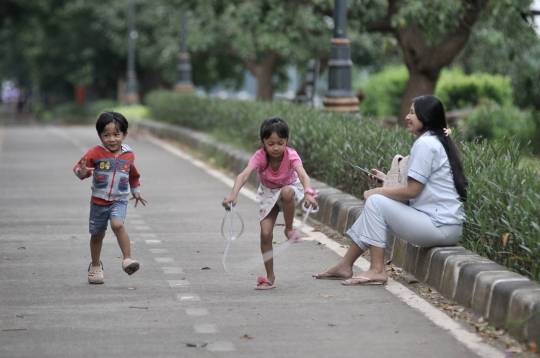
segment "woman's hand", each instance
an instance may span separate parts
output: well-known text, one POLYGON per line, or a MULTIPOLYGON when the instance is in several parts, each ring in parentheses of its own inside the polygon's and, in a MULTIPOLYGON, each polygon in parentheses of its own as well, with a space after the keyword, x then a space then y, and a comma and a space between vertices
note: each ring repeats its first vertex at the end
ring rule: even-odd
POLYGON ((136 207, 139 201, 145 206, 147 202, 147 200, 142 197, 143 196, 139 194, 141 193, 134 193, 132 198, 130 200, 136 199, 134 208, 135 207, 136 207))
POLYGON ((379 187, 380 187, 383 185, 384 181, 386 178, 386 174, 376 169, 371 169, 371 172, 376 176, 383 180, 383 182, 379 182, 373 175, 364 174, 368 180, 369 181, 379 187))
POLYGON ((380 194, 382 189, 380 188, 374 188, 376 189, 371 189, 364 192, 364 199, 365 201, 370 197, 373 195, 378 194, 380 194))
POLYGON ((233 207, 236 205, 237 201, 237 196, 236 196, 232 194, 223 199, 222 205, 226 210, 230 210, 229 202, 230 203, 232 203, 233 207))

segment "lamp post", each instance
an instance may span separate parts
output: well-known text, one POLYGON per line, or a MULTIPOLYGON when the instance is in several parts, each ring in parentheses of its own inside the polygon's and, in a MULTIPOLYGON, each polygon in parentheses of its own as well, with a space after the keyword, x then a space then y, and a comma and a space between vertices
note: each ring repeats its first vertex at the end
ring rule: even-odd
POLYGON ((135 19, 135 4, 134 0, 131 0, 129 4, 129 14, 128 22, 129 20, 128 31, 128 57, 127 64, 126 87, 126 93, 125 100, 127 104, 139 104, 139 97, 137 91, 137 82, 135 70, 135 41, 138 35, 134 25, 135 19))
POLYGON ((187 50, 187 33, 186 18, 186 14, 184 10, 182 10, 181 15, 181 32, 180 36, 181 40, 181 51, 178 56, 179 58, 179 62, 177 68, 178 69, 177 82, 173 88, 175 92, 191 93, 194 89, 192 81, 192 67, 190 63, 190 56, 187 50))
POLYGON ((322 102, 324 106, 323 110, 328 111, 355 112, 359 111, 358 105, 359 100, 353 93, 351 89, 352 77, 352 63, 350 55, 350 41, 346 38, 347 18, 347 0, 334 0, 334 35, 332 41, 331 58, 328 64, 329 75, 328 84, 328 90, 322 102))

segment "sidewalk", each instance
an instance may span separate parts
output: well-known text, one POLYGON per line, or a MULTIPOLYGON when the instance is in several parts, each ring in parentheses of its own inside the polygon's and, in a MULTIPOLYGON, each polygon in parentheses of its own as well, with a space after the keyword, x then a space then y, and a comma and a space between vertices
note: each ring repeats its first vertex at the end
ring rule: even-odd
MULTIPOLYGON (((489 260, 459 246, 427 249, 417 247, 398 238, 390 238, 386 253, 386 259, 413 275, 420 281, 428 284, 447 298, 471 309, 497 326, 508 329, 511 335, 522 342, 533 342, 540 348, 540 285, 489 260)), ((170 139, 183 143, 209 157, 218 158, 218 163, 224 163, 226 168, 237 174, 244 169, 252 154, 235 149, 225 144, 217 143, 208 135, 183 128, 155 122, 144 121, 136 123, 139 129, 146 130, 158 137, 170 139)), ((343 235, 350 228, 363 209, 363 201, 312 179, 314 189, 319 193, 319 202, 321 209, 314 218, 343 235)), ((257 185, 257 176, 250 176, 251 184, 257 185)))
MULTIPOLYGON (((311 275, 331 266, 339 259, 334 242, 306 241, 292 246, 276 258, 277 289, 259 292, 253 289, 257 276, 264 274, 259 245, 258 207, 254 201, 242 194, 237 207, 245 222, 244 235, 232 243, 227 259, 230 275, 224 271, 221 260, 227 242, 221 237, 220 228, 224 213, 220 200, 230 191, 231 178, 177 152, 169 151, 131 130, 126 143, 135 150, 137 166, 141 173, 141 192, 148 201, 147 207, 129 205, 125 224, 132 242, 132 254, 141 264, 140 270, 130 277, 122 271, 120 250, 111 231, 107 231, 101 259, 104 265, 105 282, 102 286, 87 283, 87 269, 90 262, 88 224, 90 181, 79 181, 71 171, 75 162, 99 140, 92 126, 4 126, 0 132, 0 226, 0 358, 63 358, 100 356, 110 358, 184 357, 285 358, 323 357, 432 358, 504 357, 504 350, 481 342, 481 338, 433 307, 428 308, 454 324, 447 330, 412 302, 430 306, 396 281, 392 281, 385 287, 346 287, 335 281, 314 280, 311 275), (464 343, 460 334, 475 337, 475 344, 464 343)), ((283 243, 283 227, 275 227, 274 240, 283 243)))

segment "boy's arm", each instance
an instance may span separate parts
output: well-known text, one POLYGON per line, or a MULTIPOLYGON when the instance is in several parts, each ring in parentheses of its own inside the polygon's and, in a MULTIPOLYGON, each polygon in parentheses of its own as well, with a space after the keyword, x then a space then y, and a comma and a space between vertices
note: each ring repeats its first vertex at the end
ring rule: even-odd
POLYGON ((74 172, 77 177, 82 180, 92 176, 92 174, 94 162, 92 158, 87 155, 91 152, 89 152, 85 157, 82 157, 73 169, 74 172))

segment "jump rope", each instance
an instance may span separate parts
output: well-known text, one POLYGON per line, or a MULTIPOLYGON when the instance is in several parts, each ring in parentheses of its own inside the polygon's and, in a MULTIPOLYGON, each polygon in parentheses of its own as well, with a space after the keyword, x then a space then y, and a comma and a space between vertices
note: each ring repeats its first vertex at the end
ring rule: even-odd
MULTIPOLYGON (((229 274, 226 264, 226 259, 232 241, 240 237, 244 231, 244 222, 240 214, 235 210, 233 205, 229 202, 229 210, 225 214, 222 221, 221 230, 222 237, 228 242, 222 257, 222 263, 225 271, 229 274), (241 229, 238 235, 234 236, 234 215, 236 215, 240 221, 241 225, 241 229), (225 224, 229 215, 230 217, 230 228, 228 237, 225 233, 225 224)), ((283 243, 277 248, 263 254, 263 263, 282 253, 294 243, 300 242, 301 240, 290 238, 283 243)), ((305 213, 302 221, 299 227, 295 230, 300 233, 308 218, 311 213, 315 213, 319 211, 319 207, 314 210, 311 203, 308 208, 302 203, 302 208, 305 213)), ((248 263, 253 263, 253 260, 249 260, 248 263)))

